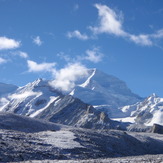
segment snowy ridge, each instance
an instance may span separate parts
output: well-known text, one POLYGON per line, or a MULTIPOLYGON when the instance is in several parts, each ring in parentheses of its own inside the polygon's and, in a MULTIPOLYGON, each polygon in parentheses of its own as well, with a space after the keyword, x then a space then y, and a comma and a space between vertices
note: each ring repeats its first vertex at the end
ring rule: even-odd
MULTIPOLYGON (((91 79, 95 74, 96 73, 96 69, 91 70, 94 71, 92 73, 83 84, 79 85, 81 87, 87 87, 89 84, 91 80, 91 79)), ((93 89, 93 88, 92 87, 92 89, 93 89)))
POLYGON ((39 79, 35 81, 26 85, 26 86, 18 88, 15 92, 7 97, 8 101, 8 103, 2 107, 1 106, 1 111, 5 111, 10 112, 17 113, 17 114, 30 116, 33 114, 37 114, 34 112, 43 110, 47 106, 54 100, 60 96, 61 96, 61 93, 58 92, 53 88, 49 86, 48 81, 40 79, 39 79))
MULTIPOLYGON (((137 104, 122 107, 121 109, 122 111, 126 116, 125 118, 120 118, 122 122, 123 121, 128 118, 129 120, 129 117, 132 117, 132 121, 133 123, 133 119, 135 123, 144 124, 148 126, 152 126, 154 123, 158 124, 163 125, 163 98, 158 97, 156 94, 152 94, 151 96, 147 97, 144 101, 136 103, 137 104)), ((119 119, 114 119, 117 120, 119 119)))

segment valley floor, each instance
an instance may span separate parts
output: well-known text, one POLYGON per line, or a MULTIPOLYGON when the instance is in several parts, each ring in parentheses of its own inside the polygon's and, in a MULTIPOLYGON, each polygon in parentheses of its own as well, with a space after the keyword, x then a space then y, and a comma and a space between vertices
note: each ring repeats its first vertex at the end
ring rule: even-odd
POLYGON ((87 129, 67 126, 59 124, 51 123, 44 121, 16 115, 7 113, 0 113, 0 162, 21 162, 43 163, 54 162, 62 162, 66 163, 70 162, 98 162, 111 162, 115 163, 122 162, 163 162, 163 137, 161 134, 149 133, 127 132, 118 130, 113 130, 107 129, 103 130, 87 129))
POLYGON ((78 162, 83 163, 162 163, 163 161, 163 155, 143 155, 141 156, 126 157, 116 158, 101 159, 87 160, 48 160, 36 161, 37 160, 30 161, 26 161, 22 163, 80 163, 78 162))
POLYGON ((104 130, 100 131, 96 130, 81 129, 71 128, 64 128, 64 127, 56 131, 50 130, 31 133, 11 130, 1 129, 0 132, 0 162, 19 162, 46 163, 57 162, 61 163, 94 162, 116 162, 126 162, 163 162, 163 136, 158 134, 148 133, 138 133, 126 132, 115 130, 104 130))

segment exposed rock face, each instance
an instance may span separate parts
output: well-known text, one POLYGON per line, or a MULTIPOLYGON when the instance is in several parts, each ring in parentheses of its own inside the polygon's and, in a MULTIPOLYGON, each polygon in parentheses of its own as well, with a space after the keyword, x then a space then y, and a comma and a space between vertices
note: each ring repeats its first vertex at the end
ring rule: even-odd
POLYGON ((163 126, 158 124, 154 124, 152 130, 153 133, 163 134, 163 126))
POLYGON ((47 120, 51 122, 57 123, 74 126, 79 127, 97 129, 107 129, 111 128, 118 129, 126 129, 126 124, 122 124, 119 122, 113 121, 109 119, 106 113, 99 111, 94 108, 90 105, 84 103, 80 100, 69 95, 68 95, 64 97, 57 103, 55 102, 53 103, 43 111, 39 114, 36 117, 36 118, 43 119, 47 120))

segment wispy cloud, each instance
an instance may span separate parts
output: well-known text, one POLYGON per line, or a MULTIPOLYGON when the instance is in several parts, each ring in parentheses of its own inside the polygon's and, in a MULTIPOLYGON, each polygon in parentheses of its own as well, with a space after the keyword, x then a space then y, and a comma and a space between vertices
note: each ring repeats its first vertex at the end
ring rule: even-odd
POLYGON ((74 12, 75 11, 79 9, 79 4, 75 4, 73 10, 74 8, 74 12))
POLYGON ((45 62, 41 63, 40 64, 35 62, 31 60, 27 60, 28 70, 28 72, 50 72, 54 73, 55 69, 54 66, 55 68, 56 63, 49 63, 45 62))
POLYGON ((139 44, 145 46, 149 46, 153 45, 153 43, 150 37, 150 35, 140 34, 142 35, 134 35, 131 34, 127 36, 129 37, 131 41, 136 42, 134 43, 139 44))
POLYGON ((19 41, 13 40, 15 39, 8 38, 4 36, 5 37, 0 37, 0 50, 4 50, 13 49, 20 47, 21 42, 19 41))
POLYGON ((159 29, 161 30, 156 31, 156 33, 152 34, 151 37, 158 39, 159 39, 163 38, 163 29, 159 29))
POLYGON ((101 61, 102 61, 103 56, 104 56, 99 50, 99 48, 95 48, 91 50, 87 50, 86 53, 86 57, 85 55, 84 59, 92 62, 97 63, 101 61))
POLYGON ((33 38, 33 41, 36 45, 41 46, 43 42, 42 41, 40 38, 40 36, 37 36, 33 38))
POLYGON ((72 32, 68 32, 67 35, 68 38, 77 38, 81 40, 87 40, 90 38, 85 34, 81 34, 80 31, 76 30, 72 32))
MULTIPOLYGON (((124 30, 123 25, 123 16, 122 12, 116 12, 108 6, 100 4, 95 4, 94 6, 98 11, 98 23, 94 26, 89 26, 89 28, 93 33, 93 35, 91 36, 86 35, 88 34, 80 34, 82 33, 78 30, 76 30, 72 32, 68 32, 67 35, 68 38, 76 38, 82 40, 87 40, 96 38, 97 35, 105 33, 106 34, 114 35, 115 36, 124 38, 133 42, 136 44, 143 46, 151 46, 155 45, 156 40, 161 39, 163 39, 163 29, 161 29, 153 33, 149 34, 147 34, 141 33, 137 35, 132 33, 130 33, 124 30)), ((93 57, 93 53, 91 53, 88 58, 92 58, 93 57)))
POLYGON ((75 81, 80 78, 87 75, 87 71, 88 71, 86 67, 80 63, 74 63, 72 64, 68 64, 65 68, 59 69, 61 70, 56 71, 55 78, 56 79, 51 82, 50 81, 50 85, 56 88, 65 92, 65 91, 69 91, 73 89, 75 85, 75 81))
POLYGON ((137 44, 144 46, 150 46, 154 45, 155 40, 158 39, 162 39, 163 37, 163 29, 159 30, 152 34, 141 34, 137 35, 126 32, 123 28, 123 18, 121 13, 119 14, 109 7, 105 5, 97 4, 93 5, 98 9, 98 21, 99 19, 98 25, 93 27, 89 27, 90 29, 95 35, 103 33, 110 34, 121 37, 125 38, 137 44))
POLYGON ((71 56, 64 53, 65 52, 61 52, 57 54, 57 58, 58 57, 61 59, 66 61, 67 62, 73 61, 72 60, 71 56))
POLYGON ((78 62, 82 63, 83 61, 87 61, 95 63, 98 63, 102 61, 104 56, 105 55, 101 52, 99 47, 93 47, 95 48, 87 49, 83 54, 77 55, 74 57, 72 57, 72 55, 65 54, 64 52, 61 52, 57 54, 58 57, 63 60, 67 62, 68 63, 74 63, 78 62))
POLYGON ((96 34, 102 33, 106 33, 113 34, 119 36, 125 36, 126 34, 127 33, 123 30, 122 25, 122 18, 121 16, 116 14, 112 9, 105 5, 97 4, 94 5, 98 10, 99 21, 98 26, 92 27, 89 28, 96 34))
POLYGON ((8 61, 5 59, 0 57, 0 64, 6 63, 8 61))
POLYGON ((26 58, 24 59, 28 58, 28 54, 26 52, 20 51, 14 51, 16 52, 11 52, 11 54, 18 56, 22 58, 26 58))

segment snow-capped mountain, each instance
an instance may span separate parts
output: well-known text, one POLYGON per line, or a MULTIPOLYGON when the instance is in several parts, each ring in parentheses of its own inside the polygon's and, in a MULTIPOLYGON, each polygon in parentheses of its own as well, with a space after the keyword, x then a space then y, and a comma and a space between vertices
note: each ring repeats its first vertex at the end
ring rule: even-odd
POLYGON ((18 87, 14 85, 10 84, 0 83, 0 97, 5 95, 6 94, 11 93, 17 89, 18 87))
POLYGON ((97 110, 90 105, 86 104, 80 100, 73 97, 74 96, 68 95, 64 95, 49 85, 49 81, 40 79, 39 79, 35 81, 26 85, 26 86, 19 88, 12 94, 11 94, 7 97, 8 101, 3 107, 2 106, 0 111, 13 113, 46 120, 57 123, 74 126, 88 128, 116 128, 125 129, 128 124, 124 124, 110 120, 106 114, 106 113, 97 110))
POLYGON ((143 99, 139 96, 131 92, 131 90, 127 87, 125 83, 119 79, 115 77, 104 73, 96 69, 89 69, 88 72, 88 76, 86 77, 84 77, 76 82, 76 84, 75 88, 71 91, 70 95, 72 95, 82 100, 83 101, 92 105, 98 106, 102 105, 108 108, 115 108, 126 105, 133 104, 143 99))
POLYGON ((48 81, 40 79, 39 79, 35 81, 26 85, 26 86, 18 88, 14 93, 9 95, 7 98, 8 102, 2 107, 1 106, 1 111, 5 111, 28 116, 33 116, 33 115, 47 107, 51 102, 56 101, 63 95, 49 86, 48 81))
POLYGON ((68 94, 63 94, 53 86, 49 83, 51 81, 39 79, 22 87, 18 88, 15 92, 4 97, 0 98, 0 111, 9 112, 27 116, 40 118, 45 119, 52 122, 60 123, 68 125, 84 127, 89 128, 118 128, 119 125, 121 129, 122 128, 126 128, 126 124, 122 125, 119 121, 119 123, 113 121, 108 118, 115 120, 119 120, 123 122, 139 123, 152 126, 155 122, 156 123, 163 125, 163 99, 158 97, 154 94, 143 101, 143 99, 137 95, 131 92, 124 82, 113 76, 104 73, 96 69, 88 69, 88 75, 83 77, 76 81, 74 89, 67 93, 68 94))
POLYGON ((158 97, 156 94, 152 94, 151 96, 147 97, 144 101, 136 103, 137 104, 125 106, 121 108, 120 108, 124 114, 125 116, 125 118, 119 118, 119 120, 126 121, 124 122, 129 121, 134 123, 143 124, 148 126, 152 126, 154 123, 158 124, 163 125, 163 98, 158 97))

